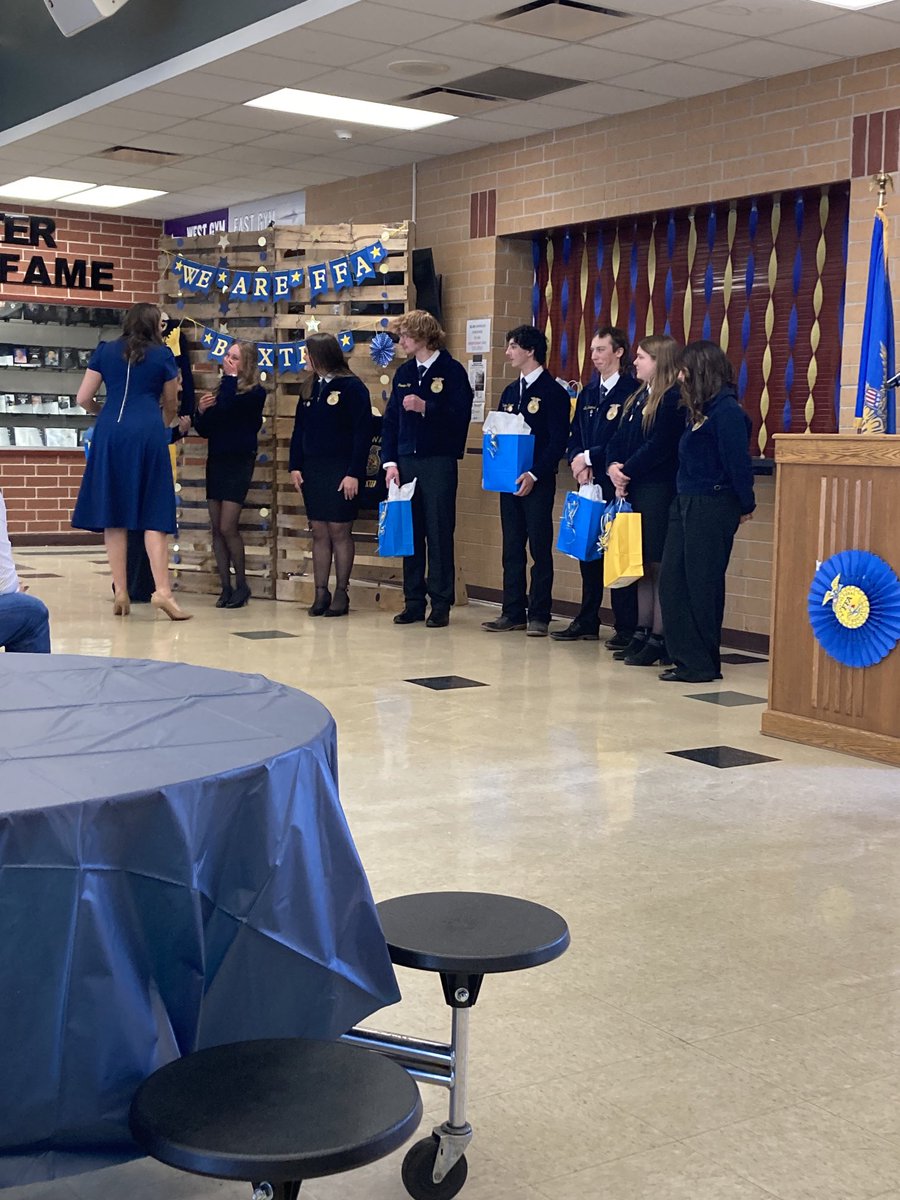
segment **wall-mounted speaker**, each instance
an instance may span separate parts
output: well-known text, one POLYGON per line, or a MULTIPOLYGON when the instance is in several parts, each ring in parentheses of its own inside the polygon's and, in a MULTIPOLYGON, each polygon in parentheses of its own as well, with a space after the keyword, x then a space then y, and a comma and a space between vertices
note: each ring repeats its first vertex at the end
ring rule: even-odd
POLYGON ((427 248, 413 250, 412 263, 412 277, 416 292, 416 307, 428 312, 442 323, 441 287, 442 279, 435 271, 432 249, 427 248))
POLYGON ((66 37, 70 37, 95 24, 109 17, 124 6, 129 0, 44 0, 45 5, 57 26, 66 37))

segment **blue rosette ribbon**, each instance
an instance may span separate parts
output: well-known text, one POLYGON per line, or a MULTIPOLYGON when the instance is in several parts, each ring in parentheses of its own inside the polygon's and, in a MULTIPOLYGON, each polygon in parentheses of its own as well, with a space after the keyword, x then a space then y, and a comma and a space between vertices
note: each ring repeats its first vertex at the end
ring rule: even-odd
POLYGON ((562 514, 561 540, 563 540, 567 543, 572 543, 576 537, 575 524, 575 518, 579 507, 577 494, 567 493, 562 514))
POLYGON ((370 345, 370 356, 377 366, 383 368, 389 365, 395 355, 395 345, 390 335, 385 332, 378 332, 372 339, 370 345))
POLYGON ((844 665, 855 668, 869 667, 881 661, 894 649, 900 637, 900 580, 889 564, 875 554, 859 550, 847 550, 837 553, 821 564, 814 575, 808 596, 808 614, 814 635, 828 655, 844 665))

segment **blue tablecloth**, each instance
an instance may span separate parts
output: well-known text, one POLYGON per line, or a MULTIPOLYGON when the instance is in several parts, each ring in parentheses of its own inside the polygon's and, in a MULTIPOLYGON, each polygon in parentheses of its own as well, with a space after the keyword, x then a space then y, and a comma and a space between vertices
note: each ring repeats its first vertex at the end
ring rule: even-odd
POLYGON ((201 1047, 244 1038, 288 1036, 333 1037, 399 996, 374 904, 337 796, 335 722, 316 700, 265 678, 167 663, 68 656, 0 655, 0 1187, 43 1180, 134 1157, 125 1119, 133 1091, 146 1075, 175 1057, 201 1047))

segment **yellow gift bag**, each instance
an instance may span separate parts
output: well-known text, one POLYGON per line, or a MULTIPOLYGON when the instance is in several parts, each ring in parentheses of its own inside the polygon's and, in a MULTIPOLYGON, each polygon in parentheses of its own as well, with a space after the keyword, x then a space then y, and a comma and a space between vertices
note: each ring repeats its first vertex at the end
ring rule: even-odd
POLYGON ((616 513, 610 527, 608 542, 604 555, 604 585, 611 588, 625 587, 643 576, 641 514, 633 511, 627 502, 621 501, 616 507, 616 513))

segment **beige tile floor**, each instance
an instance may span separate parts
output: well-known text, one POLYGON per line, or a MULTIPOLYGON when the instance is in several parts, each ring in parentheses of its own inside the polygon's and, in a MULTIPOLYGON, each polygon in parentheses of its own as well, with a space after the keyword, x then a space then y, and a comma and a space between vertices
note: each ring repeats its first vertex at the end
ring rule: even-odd
MULTIPOLYGON (((492 610, 476 605, 456 610, 449 630, 394 627, 388 616, 360 611, 341 621, 311 620, 295 606, 258 600, 236 613, 215 611, 209 598, 184 597, 197 618, 178 626, 137 608, 127 621, 112 618, 101 552, 30 552, 17 556, 26 572, 58 574, 31 585, 51 605, 55 651, 176 660, 265 674, 314 694, 332 710, 338 723, 342 799, 376 897, 435 888, 498 890, 533 898, 563 912, 572 927, 572 949, 556 963, 523 974, 489 978, 473 1015, 470 1171, 466 1200, 900 1200, 900 948, 897 937, 900 773, 887 767, 763 738, 758 731, 761 705, 723 709, 688 697, 720 688, 765 697, 766 665, 726 667, 722 685, 663 685, 653 671, 615 665, 602 647, 483 634, 478 625, 492 610), (667 751, 723 744, 775 757, 776 762, 723 770, 667 756, 667 751), (435 693, 403 680, 448 673, 479 680, 489 687, 435 693), (249 641, 236 632, 276 629, 297 635, 294 640, 249 641)), ((200 1200, 248 1197, 248 1188, 178 1174, 147 1160, 106 1171, 5 1192, 9 1200, 200 1200)), ((449 1025, 435 979, 401 970, 402 1003, 374 1019, 379 1026, 444 1039, 449 1025)), ((399 1153, 365 1170, 303 1187, 310 1200, 403 1200, 399 1153)), ((445 1093, 426 1088, 426 1128, 447 1113, 445 1093)))

